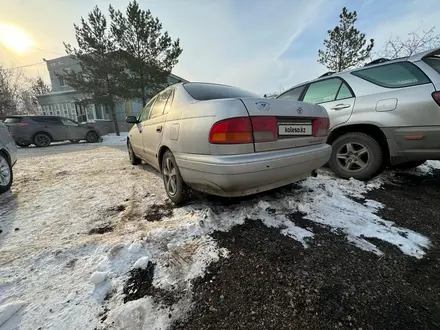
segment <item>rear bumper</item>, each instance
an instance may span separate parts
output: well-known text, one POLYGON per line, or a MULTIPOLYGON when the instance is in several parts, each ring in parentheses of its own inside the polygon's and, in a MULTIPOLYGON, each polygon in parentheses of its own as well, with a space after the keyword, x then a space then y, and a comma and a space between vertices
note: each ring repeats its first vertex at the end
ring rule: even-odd
POLYGON ((11 133, 11 135, 13 139, 16 143, 21 143, 25 144, 27 143, 31 144, 33 143, 32 138, 32 136, 28 134, 17 134, 11 133))
POLYGON ((440 126, 427 126, 423 127, 400 127, 382 128, 383 131, 387 139, 390 152, 390 158, 391 164, 395 165, 401 163, 410 161, 433 160, 440 160, 440 126))
POLYGON ((248 195, 279 187, 308 177, 312 171, 321 167, 328 161, 331 153, 331 146, 324 144, 312 146, 275 151, 223 156, 183 154, 174 154, 184 181, 194 189, 220 196, 231 197, 248 195))

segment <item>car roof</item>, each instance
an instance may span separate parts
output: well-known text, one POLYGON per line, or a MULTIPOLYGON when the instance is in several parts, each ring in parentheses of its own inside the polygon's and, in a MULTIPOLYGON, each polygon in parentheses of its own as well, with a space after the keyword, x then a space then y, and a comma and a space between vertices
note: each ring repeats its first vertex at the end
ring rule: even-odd
POLYGON ((352 73, 358 71, 365 69, 366 67, 371 68, 378 67, 392 63, 407 61, 415 62, 427 57, 436 56, 434 57, 440 56, 440 47, 436 48, 428 51, 422 52, 408 56, 385 61, 380 63, 370 65, 356 68, 349 70, 344 71, 335 73, 328 73, 321 76, 317 78, 306 81, 295 85, 288 89, 284 92, 277 96, 278 97, 283 94, 297 87, 321 80, 325 80, 334 77, 339 77, 343 78, 344 76, 352 73))

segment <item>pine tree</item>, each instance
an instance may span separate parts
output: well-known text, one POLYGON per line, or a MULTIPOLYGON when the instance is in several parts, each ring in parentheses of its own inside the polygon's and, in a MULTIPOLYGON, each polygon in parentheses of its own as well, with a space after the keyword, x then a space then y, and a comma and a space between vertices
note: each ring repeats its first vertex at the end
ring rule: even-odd
POLYGON ((329 38, 324 40, 324 44, 325 50, 318 50, 318 62, 326 66, 329 70, 339 72, 359 65, 369 57, 374 46, 374 40, 371 38, 368 44, 364 34, 354 27, 354 25, 357 20, 357 15, 356 11, 350 13, 345 6, 340 15, 339 24, 332 30, 328 30, 329 38))
POLYGON ((149 10, 142 10, 136 0, 129 3, 126 9, 125 15, 120 11, 114 9, 110 4, 109 9, 112 22, 111 27, 112 34, 121 51, 119 54, 130 75, 125 76, 126 80, 124 84, 126 97, 142 100, 144 106, 150 98, 167 86, 167 79, 170 74, 172 69, 178 63, 178 58, 182 52, 178 39, 173 41, 166 31, 162 33, 162 25, 157 17, 155 19, 149 10))
POLYGON ((104 106, 110 110, 116 134, 119 135, 119 128, 115 111, 116 105, 124 100, 123 87, 120 83, 126 80, 122 78, 126 73, 119 57, 119 51, 110 30, 105 17, 96 5, 93 10, 89 13, 87 19, 81 18, 81 23, 78 25, 74 24, 75 31, 75 35, 78 46, 77 48, 73 47, 69 44, 65 44, 66 51, 73 59, 77 60, 80 66, 80 70, 76 71, 66 71, 62 74, 67 84, 76 90, 84 94, 85 98, 81 100, 82 104, 87 105, 96 104, 104 106))

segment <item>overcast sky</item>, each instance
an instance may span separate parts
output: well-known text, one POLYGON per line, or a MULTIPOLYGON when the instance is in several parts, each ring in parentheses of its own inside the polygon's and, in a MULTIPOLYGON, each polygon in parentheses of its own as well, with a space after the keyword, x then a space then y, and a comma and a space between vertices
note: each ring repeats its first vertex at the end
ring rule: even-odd
MULTIPOLYGON (((428 29, 440 22, 440 7, 437 0, 361 0, 357 1, 339 0, 161 0, 138 0, 142 7, 151 10, 154 16, 158 17, 173 38, 180 38, 183 51, 174 73, 190 81, 207 81, 235 85, 259 93, 275 92, 324 73, 326 69, 317 63, 317 53, 327 35, 327 30, 336 26, 342 6, 358 12, 357 27, 376 43, 375 50, 379 51, 390 35, 405 37, 410 31, 428 29)), ((42 58, 50 59, 64 54, 63 42, 75 43, 73 23, 77 22, 91 10, 96 3, 106 14, 109 3, 122 10, 129 1, 79 0, 1 0, 0 5, 0 23, 9 23, 21 28, 31 35, 35 42, 35 48, 20 56, 0 45, 0 60, 6 68, 42 62, 42 58)), ((41 75, 47 79, 47 68, 42 64, 26 68, 26 74, 41 75)), ((440 25, 437 30, 440 34, 440 25)))

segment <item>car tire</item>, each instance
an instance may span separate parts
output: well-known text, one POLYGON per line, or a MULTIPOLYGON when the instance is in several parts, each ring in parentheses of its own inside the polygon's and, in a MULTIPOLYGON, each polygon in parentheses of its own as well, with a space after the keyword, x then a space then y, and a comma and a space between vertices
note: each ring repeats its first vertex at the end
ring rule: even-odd
POLYGON ((332 143, 332 153, 329 162, 331 168, 337 176, 346 179, 353 178, 359 180, 368 180, 379 174, 383 168, 384 158, 382 149, 377 140, 367 134, 359 132, 353 132, 342 135, 332 143))
POLYGON ((164 154, 162 160, 161 172, 163 177, 164 185, 168 196, 173 203, 178 206, 184 205, 190 197, 191 190, 186 184, 183 180, 176 162, 172 152, 168 150, 164 154))
POLYGON ((30 146, 30 143, 18 143, 17 141, 16 145, 23 148, 26 148, 30 146))
POLYGON ((12 184, 13 180, 13 173, 11 164, 8 159, 4 153, 0 152, 0 194, 2 194, 9 190, 12 184))
POLYGON ((78 144, 80 141, 81 140, 68 140, 73 144, 78 144))
POLYGON ((427 161, 425 160, 423 161, 412 161, 399 164, 390 166, 392 169, 396 169, 407 170, 415 168, 425 163, 427 161))
POLYGON ((48 134, 44 133, 37 133, 34 137, 33 142, 34 140, 34 144, 38 147, 49 147, 52 141, 51 137, 48 134))
POLYGON ((94 143, 98 142, 99 138, 98 134, 96 132, 92 131, 91 131, 87 133, 86 138, 87 143, 94 143))
POLYGON ((127 142, 127 146, 129 157, 130 163, 133 165, 139 165, 141 163, 141 159, 138 157, 137 157, 132 148, 130 141, 127 142))

